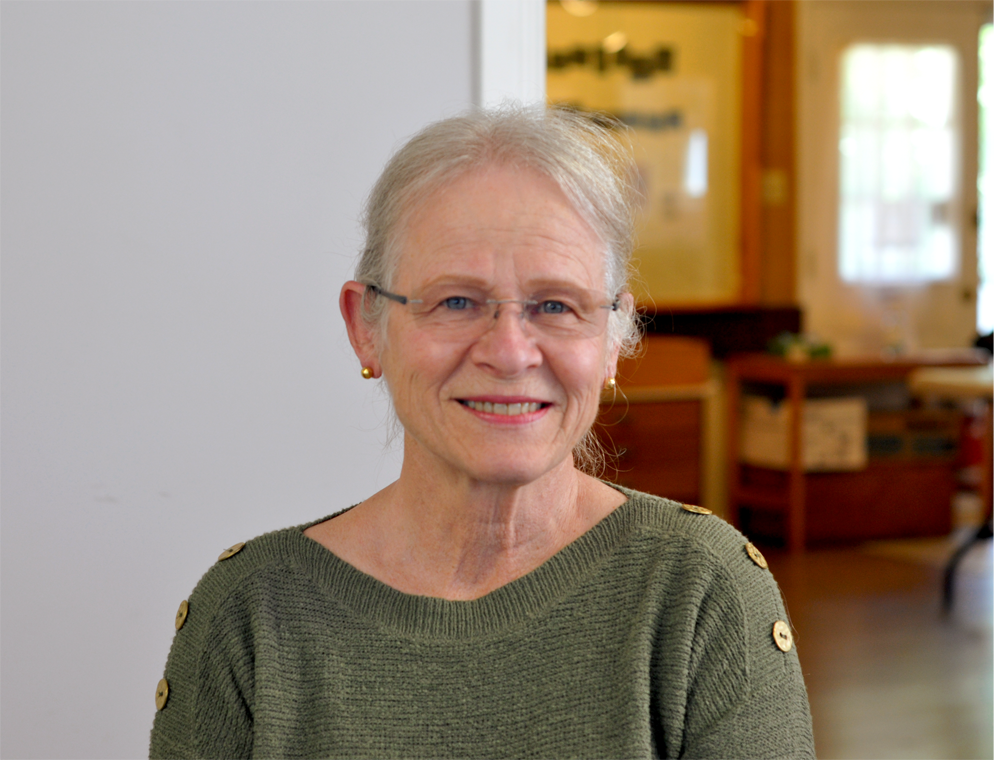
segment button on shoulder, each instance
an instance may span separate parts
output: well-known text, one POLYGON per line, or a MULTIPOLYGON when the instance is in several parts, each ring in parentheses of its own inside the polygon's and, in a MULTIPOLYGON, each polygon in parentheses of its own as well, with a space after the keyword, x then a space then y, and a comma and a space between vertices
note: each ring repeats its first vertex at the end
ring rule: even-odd
POLYGON ((180 630, 186 621, 189 611, 189 605, 188 600, 183 600, 180 604, 175 617, 175 630, 180 630))
POLYGON ((166 705, 169 693, 169 685, 166 678, 162 678, 157 685, 155 700, 156 706, 158 711, 162 711, 166 705))
POLYGON ((793 639, 791 631, 788 625, 783 620, 779 620, 774 623, 772 633, 776 646, 783 652, 788 652, 792 649, 793 643, 793 639))
POLYGON ((686 511, 694 514, 703 515, 708 515, 713 514, 712 510, 699 506, 687 504, 680 504, 681 508, 686 511))
POLYGON ((218 556, 218 561, 222 561, 228 559, 237 554, 246 546, 245 542, 240 542, 227 549, 218 556))
POLYGON ((751 560, 759 567, 765 569, 768 567, 767 562, 763 555, 751 542, 747 542, 745 546, 746 551, 751 560))

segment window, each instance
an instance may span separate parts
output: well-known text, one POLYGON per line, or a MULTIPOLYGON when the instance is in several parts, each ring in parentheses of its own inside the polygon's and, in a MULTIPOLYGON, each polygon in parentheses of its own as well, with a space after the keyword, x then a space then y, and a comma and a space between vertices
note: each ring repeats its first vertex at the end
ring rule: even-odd
POLYGON ((958 51, 947 45, 856 44, 847 48, 841 56, 839 274, 845 282, 878 285, 917 284, 953 278, 959 265, 958 209, 956 199, 958 182, 958 139, 956 119, 958 70, 958 51))

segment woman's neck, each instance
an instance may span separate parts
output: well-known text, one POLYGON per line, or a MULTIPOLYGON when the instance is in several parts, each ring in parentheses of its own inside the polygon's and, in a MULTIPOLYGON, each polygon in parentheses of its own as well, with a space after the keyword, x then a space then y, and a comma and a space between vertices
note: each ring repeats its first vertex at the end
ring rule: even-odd
POLYGON ((456 600, 476 599, 535 569, 596 524, 625 500, 623 495, 575 469, 570 459, 528 484, 496 484, 448 475, 406 456, 400 479, 351 511, 308 530, 307 534, 359 569, 403 592, 456 600))

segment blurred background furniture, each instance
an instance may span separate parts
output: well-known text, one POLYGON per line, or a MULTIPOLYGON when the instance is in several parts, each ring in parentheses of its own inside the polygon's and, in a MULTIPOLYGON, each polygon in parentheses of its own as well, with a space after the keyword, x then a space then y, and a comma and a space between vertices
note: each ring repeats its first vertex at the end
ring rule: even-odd
POLYGON ((943 597, 944 611, 949 612, 952 605, 955 575, 962 558, 977 541, 991 539, 993 535, 993 389, 994 383, 993 364, 977 367, 921 368, 912 372, 908 379, 909 388, 913 394, 929 401, 966 402, 983 401, 983 409, 977 410, 983 424, 982 443, 982 470, 979 482, 979 493, 982 501, 983 517, 981 525, 956 549, 947 566, 944 578, 943 597))
MULTIPOLYGON (((945 534, 951 530, 950 500, 954 489, 954 454, 957 447, 959 416, 914 410, 906 381, 915 370, 927 367, 978 366, 987 363, 985 354, 975 350, 933 351, 891 359, 827 359, 796 362, 764 354, 736 355, 727 361, 728 455, 729 515, 740 529, 752 535, 779 538, 794 552, 802 551, 807 543, 945 534), (864 460, 859 467, 855 460, 841 467, 837 462, 822 463, 811 472, 803 454, 811 442, 804 436, 804 423, 811 399, 863 398, 867 409, 864 460), (783 424, 784 466, 761 466, 748 463, 744 444, 747 395, 770 399, 776 405, 784 405, 780 418, 783 424)), ((828 426, 820 434, 832 434, 828 426)))
POLYGON ((708 407, 714 386, 710 376, 710 351, 708 342, 697 338, 648 334, 637 357, 620 361, 616 389, 604 393, 595 431, 603 447, 612 454, 605 477, 621 485, 688 503, 701 504, 704 496, 703 479, 708 407))

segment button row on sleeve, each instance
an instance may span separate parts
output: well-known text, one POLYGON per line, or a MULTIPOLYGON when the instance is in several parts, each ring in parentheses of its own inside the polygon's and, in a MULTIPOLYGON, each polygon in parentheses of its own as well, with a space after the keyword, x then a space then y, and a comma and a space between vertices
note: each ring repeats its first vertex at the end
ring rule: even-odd
MULTIPOLYGON (((159 682, 157 686, 155 699, 157 710, 163 710, 166 704, 169 693, 169 684, 166 678, 162 678, 159 682)), ((188 618, 190 607, 188 600, 183 600, 180 604, 176 614, 174 623, 176 631, 180 631, 188 618)), ((245 542, 239 542, 226 550, 219 556, 218 561, 225 560, 240 552, 245 547, 245 542)))

